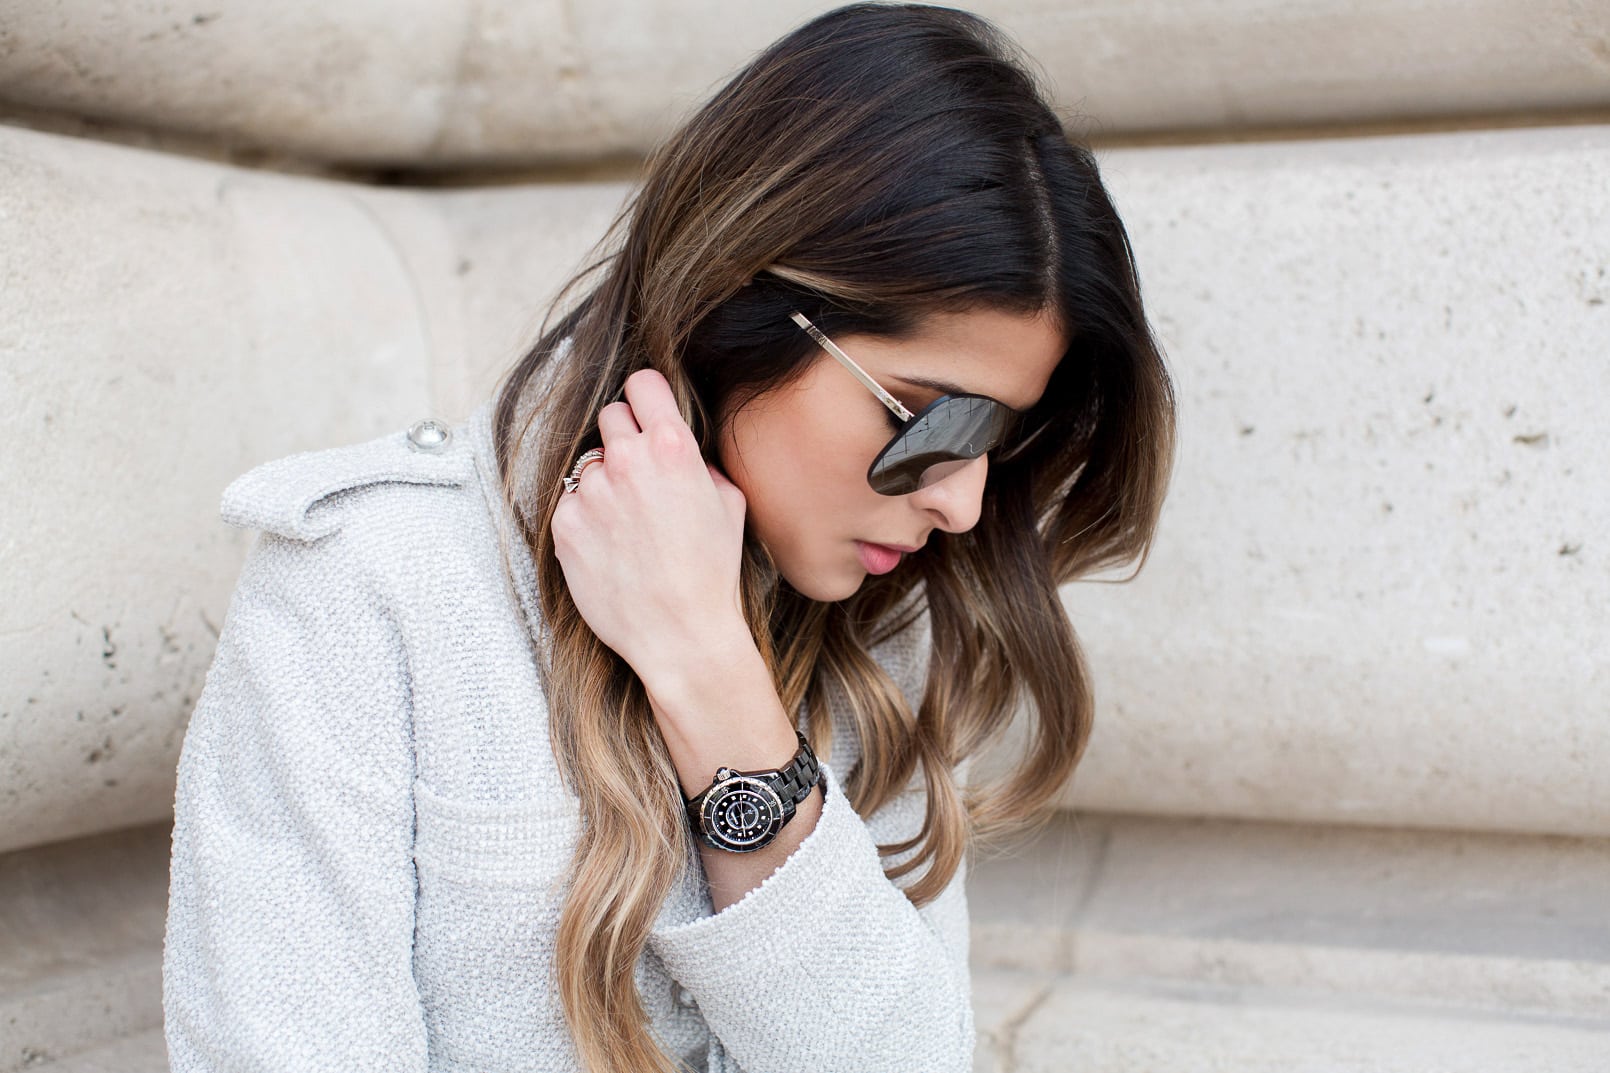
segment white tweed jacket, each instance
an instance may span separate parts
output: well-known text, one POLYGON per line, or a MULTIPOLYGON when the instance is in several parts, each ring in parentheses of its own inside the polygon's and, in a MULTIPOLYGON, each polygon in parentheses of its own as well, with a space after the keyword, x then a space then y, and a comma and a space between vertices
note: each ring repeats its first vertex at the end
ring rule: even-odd
MULTIPOLYGON (((261 529, 240 575, 179 759, 163 979, 166 1041, 173 1073, 565 1072, 579 1069, 552 979, 554 933, 579 820, 576 802, 559 781, 532 649, 537 627, 532 564, 498 492, 488 399, 437 451, 415 450, 402 430, 366 443, 288 456, 248 471, 225 490, 221 513, 230 524, 261 529), (507 570, 499 548, 499 529, 511 536, 507 570)), ((921 911, 884 874, 875 846, 915 835, 924 810, 920 779, 875 815, 857 815, 837 780, 860 755, 853 727, 835 696, 823 811, 817 826, 773 876, 738 902, 714 914, 697 857, 664 906, 636 974, 653 1032, 668 1054, 706 1073, 959 1073, 971 1069, 974 1040, 963 873, 921 911)), ((916 703, 927 670, 927 617, 872 653, 916 703)))

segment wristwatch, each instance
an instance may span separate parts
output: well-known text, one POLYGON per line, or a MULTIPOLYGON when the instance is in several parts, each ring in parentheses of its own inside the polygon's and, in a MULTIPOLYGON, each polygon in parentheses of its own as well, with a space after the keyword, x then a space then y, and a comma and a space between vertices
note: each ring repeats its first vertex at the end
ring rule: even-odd
POLYGON ((689 820, 705 845, 734 852, 751 852, 767 846, 793 817, 797 807, 823 779, 819 763, 803 734, 796 730, 799 748, 791 762, 782 769, 745 772, 723 767, 716 772, 711 785, 693 799, 685 799, 689 820))

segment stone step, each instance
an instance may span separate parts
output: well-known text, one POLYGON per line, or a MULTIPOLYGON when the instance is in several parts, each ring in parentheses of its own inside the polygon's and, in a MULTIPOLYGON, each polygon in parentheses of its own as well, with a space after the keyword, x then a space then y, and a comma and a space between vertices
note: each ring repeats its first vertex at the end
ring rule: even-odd
POLYGON ((981 1030, 974 1073, 1331 1073, 1601 1073, 1610 1067, 1610 1021, 1543 1017, 1355 1000, 1301 991, 1193 984, 1100 980, 1053 974, 987 970, 977 975, 975 1005, 981 1030))
MULTIPOLYGON (((1596 1046, 1610 1047, 1610 932, 1601 907, 1610 883, 1610 846, 1601 841, 1060 813, 1010 856, 978 857, 968 880, 980 1073, 1165 1070, 1468 1071, 1589 1070, 1596 1046)), ((34 1070, 154 1072, 162 1068, 160 966, 169 831, 158 825, 9 854, 0 864, 0 1073, 34 1070)))
POLYGON ((170 1073, 164 1035, 160 1026, 111 1041, 94 1049, 59 1061, 47 1063, 36 1067, 45 1073, 170 1073))
POLYGON ((979 860, 968 880, 974 965, 980 970, 1009 969, 1112 980, 1162 981, 1202 987, 1252 987, 1332 996, 1338 1004, 1366 1000, 1487 1011, 1498 1016, 1578 1019, 1610 1026, 1610 919, 1605 912, 1605 892, 1610 890, 1610 840, 1286 825, 1270 823, 1062 813, 1008 857, 979 860))
POLYGON ((161 964, 168 884, 169 824, 99 834, 0 856, 0 1073, 10 1073, 118 1046, 162 1026, 161 964))
MULTIPOLYGON (((1300 992, 1173 985, 1106 984, 1049 973, 988 969, 975 973, 974 1004, 979 1036, 973 1073, 1156 1073, 1260 1073, 1568 1073, 1603 1073, 1610 1056, 1610 1025, 1395 1006, 1343 1007, 1300 992)), ((35 1062, 26 1068, 59 1073, 168 1073, 166 1050, 160 1027, 115 1040, 67 1059, 35 1062)))

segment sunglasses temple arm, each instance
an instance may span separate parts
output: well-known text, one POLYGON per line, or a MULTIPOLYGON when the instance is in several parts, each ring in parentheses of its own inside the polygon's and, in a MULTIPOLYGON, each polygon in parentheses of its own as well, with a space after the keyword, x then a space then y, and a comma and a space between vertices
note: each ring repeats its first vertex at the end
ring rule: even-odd
POLYGON ((802 328, 825 350, 842 364, 879 398, 883 403, 903 421, 910 421, 914 415, 867 374, 867 373, 802 314, 795 312, 791 318, 802 328))

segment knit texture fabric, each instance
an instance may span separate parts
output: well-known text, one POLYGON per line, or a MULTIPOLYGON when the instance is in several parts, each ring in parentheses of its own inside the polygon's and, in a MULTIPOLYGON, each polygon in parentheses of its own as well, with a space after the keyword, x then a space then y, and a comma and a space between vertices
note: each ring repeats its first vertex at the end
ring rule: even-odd
MULTIPOLYGON (((223 494, 224 520, 262 530, 246 559, 185 739, 178 770, 163 981, 166 1040, 174 1073, 542 1072, 579 1070, 553 979, 554 938, 579 821, 577 804, 559 780, 532 648, 538 632, 533 565, 499 493, 488 400, 436 451, 415 450, 402 431, 362 444, 278 458, 239 477, 223 494)), ((636 975, 654 1035, 668 1054, 705 1073, 961 1073, 973 1067, 965 872, 919 911, 884 874, 875 846, 915 836, 925 811, 920 776, 896 799, 866 818, 853 810, 837 779, 858 761, 859 743, 841 698, 828 697, 834 725, 821 819, 784 864, 740 901, 715 914, 696 854, 663 908, 636 975)), ((930 635, 926 616, 874 649, 872 654, 916 705, 926 676, 930 635)))

